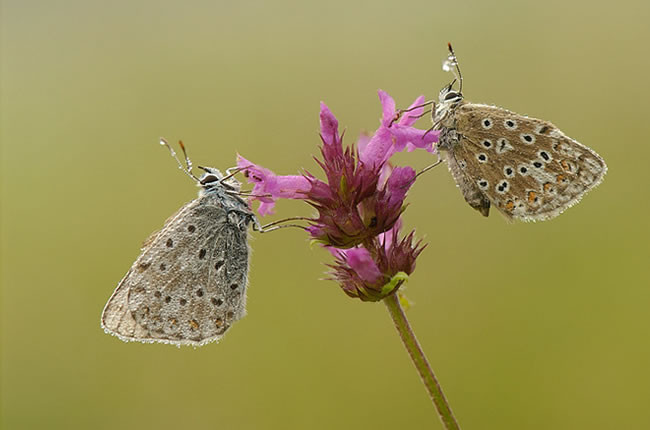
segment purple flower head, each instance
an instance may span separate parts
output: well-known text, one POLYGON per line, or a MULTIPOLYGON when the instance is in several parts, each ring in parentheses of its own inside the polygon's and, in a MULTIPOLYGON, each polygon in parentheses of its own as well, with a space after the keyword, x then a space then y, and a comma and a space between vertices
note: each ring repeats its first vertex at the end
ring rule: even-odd
POLYGON ((352 297, 358 298, 364 301, 378 301, 397 290, 414 270, 416 259, 426 245, 421 245, 421 241, 413 244, 414 231, 401 240, 398 236, 401 222, 397 222, 392 229, 374 239, 367 247, 359 247, 343 250, 331 250, 337 260, 331 266, 330 279, 337 281, 345 293, 352 297))
MULTIPOLYGON (((371 240, 380 234, 392 228, 405 208, 404 201, 408 190, 415 180, 415 171, 410 167, 391 167, 387 162, 393 154, 406 148, 422 148, 432 151, 432 143, 437 141, 438 134, 413 128, 414 117, 404 116, 393 123, 396 114, 394 101, 386 92, 379 92, 383 108, 383 116, 380 127, 372 137, 360 139, 360 149, 350 146, 343 148, 343 136, 339 131, 338 121, 326 105, 321 103, 320 117, 321 159, 316 159, 317 164, 323 169, 326 177, 324 182, 307 171, 301 176, 279 176, 267 169, 252 163, 240 156, 237 164, 254 185, 252 199, 262 201, 258 211, 262 215, 271 213, 276 200, 280 198, 302 199, 318 210, 318 216, 311 220, 307 230, 315 241, 327 246, 339 248, 351 248, 371 240)), ((410 115, 414 116, 420 113, 421 108, 412 111, 410 115)), ((412 106, 422 103, 423 98, 419 97, 412 106)))

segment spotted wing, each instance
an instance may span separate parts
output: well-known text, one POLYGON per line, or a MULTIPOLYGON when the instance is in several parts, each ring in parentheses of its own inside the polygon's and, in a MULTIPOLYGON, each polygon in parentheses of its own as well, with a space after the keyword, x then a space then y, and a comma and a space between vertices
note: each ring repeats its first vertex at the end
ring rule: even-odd
POLYGON ((496 208, 507 217, 527 221, 547 220, 554 217, 578 202, 585 193, 599 184, 607 170, 604 160, 592 150, 567 136, 550 122, 520 115, 498 107, 467 103, 459 107, 455 113, 457 131, 460 135, 460 143, 454 151, 454 155, 470 180, 474 182, 496 208))
POLYGON ((146 242, 141 254, 121 281, 105 307, 102 316, 102 327, 108 332, 126 341, 159 342, 180 345, 184 344, 197 346, 220 339, 232 324, 245 315, 245 307, 249 252, 247 241, 247 222, 236 213, 228 213, 217 200, 208 195, 204 195, 185 206, 146 242))
POLYGON ((442 151, 441 155, 447 163, 448 168, 467 203, 473 208, 480 212, 485 217, 489 216, 489 212, 491 204, 488 198, 478 186, 474 178, 469 175, 467 169, 467 164, 463 158, 467 158, 463 155, 459 161, 456 157, 456 151, 442 151))

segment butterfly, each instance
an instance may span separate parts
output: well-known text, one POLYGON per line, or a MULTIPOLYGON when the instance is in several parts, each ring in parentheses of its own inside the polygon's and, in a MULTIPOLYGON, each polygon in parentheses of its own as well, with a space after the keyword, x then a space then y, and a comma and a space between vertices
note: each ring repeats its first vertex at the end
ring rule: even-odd
POLYGON ((465 100, 462 91, 462 77, 456 56, 449 43, 449 54, 442 69, 455 71, 456 79, 440 90, 438 103, 433 103, 432 112, 433 130, 440 130, 438 148, 467 203, 487 218, 492 205, 509 220, 536 221, 554 218, 579 201, 585 193, 600 184, 607 170, 604 160, 594 151, 566 135, 551 122, 526 116, 495 106, 472 103, 465 100), (455 81, 459 81, 459 90, 454 89, 455 81))
MULTIPOLYGON (((186 155, 187 172, 201 189, 198 197, 185 205, 165 222, 161 230, 151 235, 142 247, 141 252, 108 301, 102 313, 101 324, 105 331, 125 341, 158 342, 179 345, 199 346, 220 339, 233 323, 245 315, 247 279, 249 264, 248 227, 251 223, 256 230, 259 225, 246 200, 240 195, 240 184, 230 175, 225 176, 216 168, 200 167, 206 172, 198 179, 191 172, 191 163, 186 155)), ((181 163, 167 143, 161 140, 169 149, 181 167, 181 163)))

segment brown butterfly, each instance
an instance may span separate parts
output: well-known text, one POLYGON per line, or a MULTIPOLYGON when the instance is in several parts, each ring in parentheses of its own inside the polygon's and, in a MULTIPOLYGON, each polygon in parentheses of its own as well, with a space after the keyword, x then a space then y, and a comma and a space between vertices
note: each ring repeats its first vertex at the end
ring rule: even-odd
POLYGON ((499 107, 467 102, 462 93, 462 77, 455 53, 449 43, 450 53, 442 68, 454 71, 458 78, 441 89, 438 103, 433 103, 432 116, 434 130, 441 130, 438 147, 466 201, 483 215, 488 217, 490 206, 494 206, 508 219, 518 219, 524 221, 546 220, 557 216, 566 209, 579 202, 582 196, 601 182, 607 170, 605 162, 596 152, 567 136, 550 122, 518 114, 499 107), (458 92, 452 88, 458 80, 459 86, 458 92))

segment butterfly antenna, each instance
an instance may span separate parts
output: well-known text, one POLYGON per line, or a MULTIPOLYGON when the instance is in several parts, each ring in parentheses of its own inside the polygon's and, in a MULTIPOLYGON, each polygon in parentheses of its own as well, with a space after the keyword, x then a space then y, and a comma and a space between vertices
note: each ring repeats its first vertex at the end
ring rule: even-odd
POLYGON ((179 169, 183 170, 186 174, 194 180, 198 182, 200 180, 192 174, 192 164, 187 154, 183 143, 179 139, 179 144, 182 150, 185 157, 186 164, 185 168, 179 159, 176 153, 173 149, 164 138, 160 138, 160 144, 166 146, 169 150, 172 156, 176 161, 178 165, 179 169))
POLYGON ((186 149, 182 141, 180 139, 179 141, 179 145, 181 148, 183 152, 185 160, 186 165, 186 169, 191 175, 192 167, 193 167, 192 163, 187 154, 186 149))
POLYGON ((462 95, 462 91, 463 81, 462 76, 456 55, 452 47, 451 43, 448 42, 448 48, 450 52, 448 59, 451 65, 455 67, 457 74, 456 78, 459 80, 459 91, 462 95))

